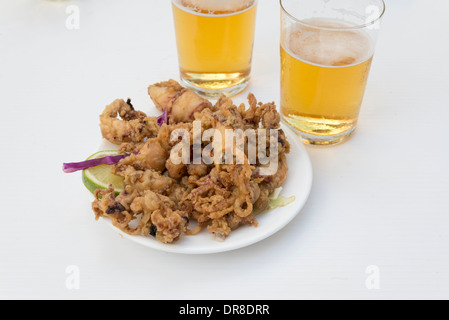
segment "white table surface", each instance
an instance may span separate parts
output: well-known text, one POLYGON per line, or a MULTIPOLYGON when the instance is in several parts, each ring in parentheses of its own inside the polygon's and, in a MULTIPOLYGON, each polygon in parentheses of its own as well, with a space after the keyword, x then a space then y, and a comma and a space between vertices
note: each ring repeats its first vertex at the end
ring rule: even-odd
MULTIPOLYGON (((0 162, 1 189, 0 214, 0 298, 91 299, 394 299, 449 298, 449 19, 449 2, 444 0, 386 0, 388 6, 357 133, 348 143, 332 148, 308 148, 314 169, 314 184, 307 206, 285 229, 260 243, 232 252, 209 255, 181 255, 159 252, 123 239, 106 225, 95 221, 90 208, 90 199, 81 182, 80 174, 62 174, 61 163, 83 159, 96 151, 100 141, 98 117, 104 106, 117 98, 131 97, 136 106, 150 113, 155 111, 145 91, 149 84, 172 78, 179 79, 170 1, 129 0, 81 0, 55 3, 45 0, 1 0, 0 5, 0 81, 1 103, 0 127, 2 156, 0 162), (69 30, 66 26, 71 4, 80 9, 80 29, 69 30), (79 289, 67 287, 70 271, 69 266, 75 266, 79 272, 79 289), (365 282, 378 274, 379 288, 370 288, 365 282)), ((279 101, 279 5, 277 0, 261 0, 259 5, 253 76, 249 89, 262 101, 279 101)), ((244 94, 235 98, 243 102, 244 94)))

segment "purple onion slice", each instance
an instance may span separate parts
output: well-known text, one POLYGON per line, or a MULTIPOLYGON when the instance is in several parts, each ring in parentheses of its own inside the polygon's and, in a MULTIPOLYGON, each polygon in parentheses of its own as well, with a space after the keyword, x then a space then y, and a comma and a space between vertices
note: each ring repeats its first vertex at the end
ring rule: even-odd
POLYGON ((102 165, 111 165, 116 164, 121 160, 129 156, 131 154, 124 154, 126 155, 108 156, 100 158, 88 160, 80 162, 72 163, 64 163, 63 166, 63 171, 66 173, 71 173, 97 166, 102 165))
POLYGON ((159 126, 162 126, 164 123, 168 125, 169 123, 168 119, 168 115, 167 108, 165 108, 163 114, 157 118, 157 122, 159 126))

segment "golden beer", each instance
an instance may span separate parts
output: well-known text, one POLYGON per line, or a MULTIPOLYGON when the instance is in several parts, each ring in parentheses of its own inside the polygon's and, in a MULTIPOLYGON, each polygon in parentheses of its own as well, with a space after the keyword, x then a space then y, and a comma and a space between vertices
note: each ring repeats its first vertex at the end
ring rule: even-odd
POLYGON ((307 142, 315 144, 326 144, 337 143, 347 138, 352 132, 356 126, 365 90, 373 56, 373 45, 369 36, 363 30, 351 29, 348 23, 323 18, 305 20, 305 24, 291 26, 284 35, 285 39, 281 42, 281 107, 284 120, 295 129, 299 130, 307 142), (315 139, 308 140, 309 135, 315 139), (332 136, 333 141, 328 140, 332 136))
POLYGON ((210 97, 218 97, 223 93, 230 95, 237 93, 245 88, 250 77, 255 27, 257 1, 251 0, 245 0, 241 1, 231 0, 224 4, 220 1, 200 0, 195 1, 189 0, 172 1, 181 77, 187 85, 210 97))

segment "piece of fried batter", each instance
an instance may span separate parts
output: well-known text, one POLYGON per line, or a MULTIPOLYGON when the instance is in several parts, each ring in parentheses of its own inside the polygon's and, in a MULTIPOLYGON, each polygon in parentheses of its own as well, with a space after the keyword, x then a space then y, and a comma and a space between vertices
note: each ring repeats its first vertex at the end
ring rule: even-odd
MULTIPOLYGON (((259 104, 253 94, 248 95, 249 109, 245 105, 235 106, 230 98, 223 97, 213 104, 172 80, 153 85, 149 87, 149 94, 159 110, 167 110, 168 123, 158 126, 156 117, 147 117, 144 113, 135 110, 129 101, 117 100, 107 107, 101 116, 101 130, 104 138, 116 144, 121 144, 120 151, 132 153, 113 167, 113 173, 124 178, 125 191, 116 197, 112 187, 106 190, 97 190, 92 206, 97 220, 101 217, 112 219, 113 225, 131 235, 152 236, 164 243, 172 243, 184 234, 193 236, 205 228, 217 238, 224 240, 234 230, 244 225, 257 226, 256 213, 268 208, 270 195, 281 186, 287 177, 288 170, 286 154, 290 152, 290 146, 284 133, 280 128, 280 116, 274 103, 259 104), (276 138, 269 137, 265 152, 270 156, 276 156, 278 160, 277 170, 270 175, 263 175, 262 171, 267 166, 260 163, 249 163, 249 146, 243 149, 243 162, 238 162, 235 156, 230 163, 205 163, 204 158, 199 162, 187 164, 174 161, 171 156, 178 141, 171 141, 171 134, 181 128, 193 136, 193 121, 201 121, 201 134, 209 129, 218 130, 224 137, 228 129, 253 129, 257 132, 276 130, 276 138), (189 225, 194 221, 197 225, 190 230, 189 225)), ((194 144, 195 138, 186 139, 188 154, 194 156, 195 152, 204 154, 212 141, 194 144)), ((222 150, 214 150, 214 154, 221 151, 225 154, 228 149, 222 143, 222 150)), ((235 140, 231 147, 237 149, 235 140)), ((244 142, 250 144, 248 139, 244 142)))
POLYGON ((148 91, 150 96, 157 108, 161 111, 167 110, 169 123, 190 122, 193 120, 193 116, 195 112, 199 112, 206 108, 210 108, 211 104, 209 101, 201 97, 194 92, 183 87, 177 82, 173 80, 159 83, 149 86, 148 91))

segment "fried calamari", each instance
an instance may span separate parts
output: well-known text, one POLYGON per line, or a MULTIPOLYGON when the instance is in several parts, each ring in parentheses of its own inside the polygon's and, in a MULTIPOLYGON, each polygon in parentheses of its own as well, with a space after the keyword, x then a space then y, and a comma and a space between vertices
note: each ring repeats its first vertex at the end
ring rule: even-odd
POLYGON ((156 118, 152 117, 148 117, 142 112, 135 110, 129 99, 126 103, 123 99, 118 99, 106 107, 104 111, 100 116, 100 126, 103 137, 114 144, 131 143, 140 143, 149 137, 153 137, 158 134, 159 129, 156 118), (122 119, 117 119, 118 115, 122 119))
POLYGON ((257 226, 256 213, 268 208, 270 195, 284 183, 288 170, 285 154, 289 153, 290 146, 284 133, 280 128, 280 117, 274 103, 262 104, 251 93, 248 97, 249 109, 245 105, 235 106, 230 98, 223 97, 213 104, 180 85, 173 80, 149 86, 149 94, 159 110, 167 110, 168 122, 158 127, 156 117, 148 117, 143 113, 135 110, 129 101, 117 100, 107 107, 101 116, 101 130, 104 138, 116 144, 121 144, 120 151, 132 154, 115 165, 112 172, 124 178, 125 191, 116 197, 112 187, 106 190, 97 190, 92 205, 96 218, 111 218, 114 226, 131 235, 153 236, 162 243, 172 243, 184 234, 193 235, 205 228, 218 239, 225 239, 232 231, 244 225, 257 226), (214 128, 224 138, 228 130, 244 130, 253 129, 257 134, 255 141, 244 137, 245 147, 241 149, 241 162, 234 153, 229 161, 208 162, 204 156, 208 151, 212 158, 222 155, 222 161, 230 150, 235 151, 239 148, 235 140, 230 147, 214 136, 207 142, 197 137, 214 128), (268 142, 265 146, 257 145, 257 149, 278 160, 276 171, 263 174, 268 164, 258 161, 250 161, 250 147, 262 133, 268 135, 268 142), (189 162, 175 161, 186 149, 189 162), (176 139, 172 136, 180 130, 184 133, 176 139), (181 140, 184 144, 184 149, 177 149, 181 140))

